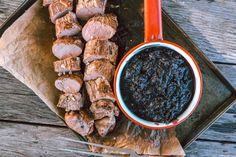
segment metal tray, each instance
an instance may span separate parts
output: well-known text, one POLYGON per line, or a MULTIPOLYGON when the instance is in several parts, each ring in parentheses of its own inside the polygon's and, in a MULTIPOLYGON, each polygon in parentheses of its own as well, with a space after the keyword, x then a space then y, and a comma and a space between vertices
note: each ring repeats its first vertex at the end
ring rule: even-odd
MULTIPOLYGON (((163 19, 164 39, 174 42, 180 45, 189 51, 195 58, 200 66, 201 71, 203 75, 203 95, 200 103, 196 110, 190 117, 190 118, 176 128, 177 135, 183 147, 185 148, 191 144, 198 136, 215 122, 233 103, 236 99, 236 91, 233 87, 215 66, 204 54, 191 40, 188 36, 171 18, 163 9, 163 19)), ((119 23, 118 34, 112 39, 119 44, 120 48, 119 53, 119 59, 131 48, 139 43, 143 41, 143 11, 142 13, 143 0, 131 0, 127 1, 123 0, 110 0, 108 5, 107 12, 111 12, 118 15, 119 23)), ((5 30, 33 4, 37 0, 26 0, 5 22, 0 28, 0 37, 5 30)))

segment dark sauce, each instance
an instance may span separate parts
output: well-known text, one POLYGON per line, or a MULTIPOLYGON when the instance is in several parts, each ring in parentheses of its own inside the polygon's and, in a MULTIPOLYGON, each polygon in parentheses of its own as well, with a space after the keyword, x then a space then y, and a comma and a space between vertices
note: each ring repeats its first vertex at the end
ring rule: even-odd
POLYGON ((173 50, 168 48, 162 47, 150 47, 137 54, 130 59, 127 64, 123 70, 121 78, 121 94, 125 102, 130 110, 135 114, 141 118, 150 121, 162 123, 168 123, 177 118, 188 106, 193 97, 194 83, 191 70, 188 63, 186 61, 182 56, 173 50))

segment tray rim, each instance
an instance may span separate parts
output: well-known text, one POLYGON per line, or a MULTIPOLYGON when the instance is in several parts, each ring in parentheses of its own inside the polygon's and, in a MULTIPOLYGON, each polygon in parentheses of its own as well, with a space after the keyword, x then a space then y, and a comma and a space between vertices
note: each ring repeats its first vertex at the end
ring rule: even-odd
POLYGON ((191 44, 195 51, 199 52, 198 55, 203 58, 203 60, 207 65, 214 73, 217 77, 231 92, 231 96, 224 101, 217 110, 214 111, 213 114, 208 117, 198 128, 195 135, 191 137, 191 140, 184 141, 183 147, 185 149, 191 145, 201 134, 205 131, 216 121, 236 102, 236 89, 216 66, 205 54, 192 40, 180 26, 175 22, 171 16, 169 16, 167 12, 163 9, 162 10, 163 14, 169 18, 168 20, 188 39, 189 44, 191 44))
MULTIPOLYGON (((164 16, 168 17, 168 19, 188 40, 188 44, 190 44, 194 49, 194 50, 198 52, 198 55, 203 58, 203 60, 207 65, 213 72, 217 77, 231 92, 231 96, 224 101, 213 113, 212 115, 211 115, 198 127, 195 135, 190 136, 189 140, 187 140, 182 143, 181 144, 185 150, 188 146, 189 146, 205 131, 217 120, 236 102, 236 90, 233 86, 217 67, 215 65, 192 40, 179 25, 175 22, 171 16, 169 16, 167 12, 163 9, 162 8, 162 12, 164 16)), ((0 38, 7 29, 29 8, 38 0, 25 0, 3 23, 0 27, 0 38)))

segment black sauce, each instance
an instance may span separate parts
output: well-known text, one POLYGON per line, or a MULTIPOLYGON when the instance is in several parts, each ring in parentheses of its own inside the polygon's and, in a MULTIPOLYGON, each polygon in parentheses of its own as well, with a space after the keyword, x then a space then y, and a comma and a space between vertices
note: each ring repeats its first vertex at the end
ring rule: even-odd
POLYGON ((175 119, 185 110, 192 99, 194 86, 194 81, 192 76, 192 72, 188 64, 182 56, 173 50, 163 47, 153 47, 142 50, 143 52, 139 53, 132 57, 125 67, 122 73, 121 80, 121 94, 125 102, 128 106, 131 111, 138 116, 143 119, 150 121, 162 123, 166 123, 170 122, 175 119))

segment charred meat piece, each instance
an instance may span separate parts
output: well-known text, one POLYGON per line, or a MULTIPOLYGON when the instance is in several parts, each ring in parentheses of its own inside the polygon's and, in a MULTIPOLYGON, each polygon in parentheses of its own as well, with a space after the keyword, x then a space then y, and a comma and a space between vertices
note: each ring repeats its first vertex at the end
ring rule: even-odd
POLYGON ((118 24, 117 18, 115 15, 109 14, 105 14, 107 15, 101 15, 95 16, 88 20, 88 21, 85 25, 82 30, 82 34, 83 38, 87 41, 95 39, 104 40, 111 39, 116 32, 118 24))
POLYGON ((79 39, 74 38, 70 38, 66 37, 68 38, 62 38, 58 39, 53 43, 52 50, 53 54, 59 59, 64 59, 70 57, 75 57, 79 56, 82 52, 83 48, 83 44, 81 40, 79 39))
POLYGON ((71 72, 80 71, 81 69, 81 65, 80 67, 81 61, 79 57, 74 58, 70 57, 63 60, 60 60, 56 61, 52 64, 54 64, 54 71, 60 74, 64 74, 68 72, 71 73, 71 72))
POLYGON ((72 112, 67 112, 65 115, 65 121, 68 126, 73 130, 82 136, 86 136, 90 134, 94 131, 94 121, 86 111, 80 110, 79 113, 71 111, 72 112))
POLYGON ((106 79, 98 78, 99 79, 88 81, 89 82, 85 82, 87 91, 91 102, 93 102, 104 99, 106 100, 110 100, 114 102, 115 100, 114 93, 113 95, 112 89, 109 83, 106 79))
POLYGON ((97 120, 95 122, 95 126, 97 130, 99 135, 103 137, 107 135, 109 132, 113 131, 114 128, 116 124, 116 120, 114 116, 110 116, 112 117, 104 117, 103 119, 97 120))
POLYGON ((71 111, 80 110, 83 106, 84 101, 80 93, 76 93, 72 94, 67 93, 62 95, 61 95, 59 99, 59 101, 57 105, 57 107, 63 108, 67 111, 71 111))
POLYGON ((57 39, 58 38, 67 37, 76 35, 80 32, 82 28, 78 22, 76 16, 73 12, 69 12, 69 13, 62 17, 56 20, 55 26, 56 32, 57 39))
POLYGON ((87 20, 92 17, 99 14, 104 14, 105 9, 107 1, 108 0, 78 0, 78 5, 77 3, 76 11, 77 17, 83 20, 87 20))
POLYGON ((109 61, 105 60, 98 60, 94 61, 87 65, 85 69, 84 77, 84 81, 94 80, 100 77, 109 80, 107 81, 112 81, 115 71, 115 66, 110 63, 109 61))
POLYGON ((68 12, 73 10, 73 0, 44 0, 43 5, 45 6, 49 4, 49 8, 48 8, 49 10, 50 18, 53 24, 56 20, 61 17, 68 13, 68 12))
POLYGON ((83 62, 86 64, 88 64, 93 61, 96 60, 100 59, 104 59, 108 60, 113 64, 114 64, 115 66, 118 53, 118 46, 113 42, 111 42, 107 40, 91 40, 87 42, 85 47, 84 54, 83 62))
POLYGON ((118 107, 114 105, 114 103, 108 100, 99 100, 99 101, 92 103, 90 107, 90 111, 93 113, 95 120, 101 119, 105 117, 117 116, 118 118, 119 114, 119 110, 118 107))
POLYGON ((70 74, 72 75, 63 75, 58 78, 55 82, 55 86, 57 89, 66 93, 75 93, 79 92, 80 88, 81 89, 83 82, 84 81, 80 78, 82 77, 74 74, 70 74))

